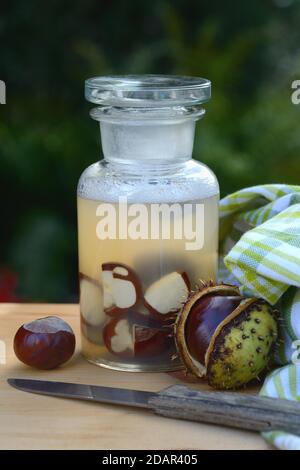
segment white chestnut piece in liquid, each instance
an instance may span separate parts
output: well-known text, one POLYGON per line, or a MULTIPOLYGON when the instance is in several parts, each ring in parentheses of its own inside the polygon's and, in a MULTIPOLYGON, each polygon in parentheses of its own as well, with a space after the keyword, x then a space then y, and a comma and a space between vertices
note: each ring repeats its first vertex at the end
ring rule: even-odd
POLYGON ((68 361, 73 355, 75 348, 75 336, 71 327, 63 320, 54 316, 47 317, 38 319, 29 323, 22 325, 17 332, 14 338, 14 351, 18 359, 26 365, 39 369, 53 369, 68 361))
POLYGON ((81 314, 83 319, 85 323, 91 326, 99 326, 103 324, 105 320, 105 315, 103 307, 103 297, 102 288, 99 282, 83 274, 80 274, 80 304, 81 314))
POLYGON ((112 319, 104 328, 103 335, 104 344, 111 353, 120 357, 127 358, 143 358, 150 357, 150 358, 163 353, 167 350, 171 343, 169 330, 165 330, 136 323, 136 321, 125 316, 112 319))
POLYGON ((146 307, 150 312, 153 315, 158 319, 168 319, 178 312, 186 301, 188 297, 190 289, 190 280, 185 272, 180 273, 175 271, 164 276, 150 285, 146 290, 144 297, 144 302, 146 307))
POLYGON ((135 272, 127 265, 118 263, 102 263, 103 300, 105 313, 111 316, 119 315, 124 313, 135 306, 143 297, 141 284, 135 272))

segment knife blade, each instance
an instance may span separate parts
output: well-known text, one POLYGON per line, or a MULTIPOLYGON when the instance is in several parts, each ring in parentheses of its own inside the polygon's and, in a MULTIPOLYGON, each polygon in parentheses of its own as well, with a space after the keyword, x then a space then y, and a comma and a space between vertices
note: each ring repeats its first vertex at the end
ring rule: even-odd
POLYGON ((235 392, 220 392, 195 390, 183 385, 175 385, 158 392, 154 392, 80 384, 16 378, 9 378, 8 383, 19 390, 45 395, 83 400, 93 402, 152 409, 156 413, 166 417, 215 424, 256 431, 282 430, 300 435, 300 403, 283 399, 258 396, 235 392))
POLYGON ((117 405, 140 407, 145 408, 149 408, 148 402, 155 393, 144 391, 132 390, 90 385, 70 383, 49 381, 10 378, 6 381, 12 386, 20 390, 32 393, 47 395, 65 398, 77 399, 102 403, 109 403, 117 405))

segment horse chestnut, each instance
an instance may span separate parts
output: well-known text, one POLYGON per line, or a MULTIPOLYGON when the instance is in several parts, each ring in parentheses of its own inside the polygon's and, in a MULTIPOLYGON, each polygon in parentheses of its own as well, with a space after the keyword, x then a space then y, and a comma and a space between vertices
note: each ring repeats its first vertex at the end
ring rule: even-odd
POLYGON ((190 280, 185 272, 178 272, 174 271, 162 277, 149 286, 146 290, 144 297, 144 303, 146 307, 153 316, 159 320, 168 320, 178 313, 182 306, 186 301, 188 297, 190 289, 190 280))
POLYGON ((212 387, 222 389, 238 388, 258 377, 266 368, 271 358, 277 335, 276 311, 264 299, 242 297, 237 286, 223 285, 205 284, 197 291, 192 293, 185 304, 176 321, 175 328, 175 336, 178 352, 187 370, 197 377, 206 377, 212 387))
POLYGON ((14 351, 18 359, 26 365, 39 369, 53 369, 68 361, 73 355, 75 348, 75 336, 71 327, 63 320, 54 316, 48 316, 23 325, 19 328, 14 338, 14 351))
POLYGON ((186 341, 190 352, 193 357, 201 363, 205 364, 205 354, 208 348, 211 338, 217 327, 241 302, 241 297, 237 296, 219 296, 210 294, 198 300, 191 309, 189 317, 187 318, 186 327, 186 341))
POLYGON ((122 315, 131 308, 135 307, 138 302, 143 298, 141 284, 137 275, 130 267, 124 264, 108 262, 110 263, 103 263, 102 265, 103 299, 105 313, 110 316, 115 316, 122 315))
POLYGON ((157 328, 153 326, 138 324, 135 319, 128 317, 120 317, 113 319, 107 323, 103 330, 103 340, 106 347, 113 354, 125 358, 132 358, 136 357, 140 358, 151 357, 161 354, 166 351, 170 342, 169 330, 157 328))
POLYGON ((105 319, 105 314, 103 308, 103 299, 102 288, 100 284, 95 280, 81 273, 80 274, 80 307, 82 320, 89 326, 96 327, 100 326, 104 323, 105 319))

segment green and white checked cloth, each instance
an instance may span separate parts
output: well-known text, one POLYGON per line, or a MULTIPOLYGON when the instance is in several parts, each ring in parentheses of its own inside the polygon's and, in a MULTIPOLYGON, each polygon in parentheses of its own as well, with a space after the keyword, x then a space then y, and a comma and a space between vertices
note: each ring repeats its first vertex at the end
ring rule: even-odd
MULTIPOLYGON (((300 401, 300 365, 290 364, 275 371, 267 377, 261 390, 260 395, 278 398, 282 398, 291 400, 300 401)), ((263 437, 270 443, 280 449, 285 450, 300 450, 300 437, 295 435, 280 431, 262 432, 263 437)))
MULTIPOLYGON (((275 184, 250 187, 229 195, 220 201, 220 241, 221 263, 219 276, 222 281, 239 284, 242 292, 246 295, 253 295, 263 298, 273 305, 277 305, 282 313, 283 319, 280 326, 280 341, 276 353, 277 364, 284 365, 297 358, 297 345, 293 342, 300 339, 300 186, 275 184)), ((273 396, 274 389, 279 396, 300 400, 300 366, 294 364, 275 371, 267 378, 261 393, 273 396), (274 387, 270 385, 273 381, 277 383, 281 382, 281 387, 274 387)), ((279 448, 300 448, 300 438, 281 432, 277 431, 273 433, 264 433, 265 438, 279 448)))

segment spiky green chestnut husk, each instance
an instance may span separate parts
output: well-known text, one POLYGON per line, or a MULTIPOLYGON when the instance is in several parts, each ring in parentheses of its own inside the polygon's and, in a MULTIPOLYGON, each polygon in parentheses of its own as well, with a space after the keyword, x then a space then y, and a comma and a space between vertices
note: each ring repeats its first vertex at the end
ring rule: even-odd
POLYGON ((245 301, 248 306, 244 309, 245 304, 241 303, 239 307, 241 313, 224 322, 220 329, 216 331, 211 341, 210 346, 207 352, 207 376, 208 382, 212 387, 220 389, 233 389, 238 388, 257 378, 266 369, 273 351, 277 336, 277 325, 274 312, 270 306, 265 302, 260 300, 255 300, 250 303, 251 299, 245 301))
POLYGON ((177 318, 175 326, 175 338, 179 355, 188 373, 200 378, 206 378, 212 387, 218 389, 236 389, 241 387, 259 376, 266 368, 272 355, 277 336, 277 330, 276 311, 262 299, 241 297, 238 287, 223 284, 215 285, 210 282, 201 286, 196 292, 192 292, 177 318))

